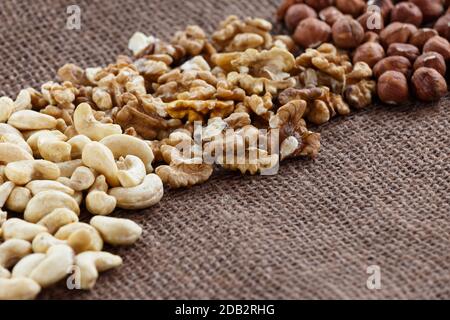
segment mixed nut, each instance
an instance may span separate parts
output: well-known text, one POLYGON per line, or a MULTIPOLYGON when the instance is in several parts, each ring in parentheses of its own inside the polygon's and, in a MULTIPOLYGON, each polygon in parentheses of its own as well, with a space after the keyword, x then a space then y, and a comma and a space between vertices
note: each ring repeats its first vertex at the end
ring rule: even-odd
POLYGON ((279 8, 277 15, 293 33, 293 40, 303 48, 313 48, 332 42, 337 48, 348 51, 353 63, 364 62, 371 68, 377 83, 376 91, 380 100, 388 104, 400 104, 406 102, 412 97, 425 102, 437 101, 447 94, 446 65, 450 58, 450 19, 449 2, 442 0, 417 0, 403 1, 381 0, 335 0, 323 1, 285 0, 279 8))
POLYGON ((271 34, 272 24, 264 19, 227 17, 210 37, 198 26, 189 26, 184 30, 176 32, 170 43, 138 32, 128 41, 132 56, 120 56, 109 66, 84 69, 69 63, 58 70, 59 82, 47 82, 38 90, 31 88, 23 89, 14 100, 2 96, 0 101, 0 299, 34 299, 41 290, 57 283, 74 273, 75 288, 93 289, 100 272, 120 266, 123 259, 103 250, 105 243, 114 246, 134 244, 140 237, 143 229, 131 220, 111 217, 115 209, 145 209, 161 201, 165 186, 172 188, 188 187, 208 181, 217 167, 253 174, 275 169, 281 160, 294 157, 316 157, 320 148, 320 135, 309 130, 309 124, 320 125, 337 115, 348 115, 352 109, 361 109, 371 104, 377 92, 382 101, 395 104, 405 102, 411 95, 409 87, 421 101, 436 101, 447 93, 446 63, 450 57, 448 14, 443 15, 445 5, 440 1, 416 1, 393 3, 389 0, 372 1, 352 0, 285 0, 277 14, 294 33, 293 37, 271 34), (79 216, 84 209, 95 216, 87 223, 79 216), (299 45, 304 50, 295 57, 299 45))

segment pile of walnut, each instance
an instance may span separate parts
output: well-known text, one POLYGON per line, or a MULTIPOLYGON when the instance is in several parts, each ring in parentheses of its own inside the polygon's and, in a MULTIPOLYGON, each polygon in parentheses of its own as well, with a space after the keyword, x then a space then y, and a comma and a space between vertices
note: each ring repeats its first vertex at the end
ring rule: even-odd
MULTIPOLYGON (((355 66, 364 61, 371 68, 377 80, 377 85, 367 77, 357 85, 351 85, 343 91, 349 105, 361 108, 369 100, 370 92, 377 92, 380 100, 388 104, 400 104, 406 102, 413 96, 422 101, 429 102, 437 101, 448 93, 448 89, 445 77, 447 69, 446 64, 450 59, 450 8, 450 1, 440 0, 411 0, 407 1, 373 0, 284 0, 277 13, 279 19, 284 21, 286 25, 293 33, 293 38, 297 44, 305 48, 314 48, 324 43, 333 42, 338 48, 351 51, 352 60, 355 66)), ((311 71, 311 77, 318 77, 311 71)))
POLYGON ((83 69, 68 63, 58 71, 59 82, 45 82, 40 91, 30 88, 22 90, 14 101, 7 97, 0 97, 0 240, 0 299, 34 299, 42 289, 62 281, 72 272, 81 289, 91 289, 95 284, 98 273, 120 265, 122 258, 103 251, 103 245, 130 245, 139 239, 142 229, 131 220, 108 217, 116 209, 144 209, 158 203, 163 195, 163 187, 180 188, 202 183, 209 179, 216 167, 253 174, 277 167, 280 160, 299 156, 316 157, 320 148, 320 135, 307 129, 307 123, 322 124, 335 115, 347 115, 352 108, 362 108, 371 103, 376 86, 370 65, 362 60, 352 63, 348 54, 327 43, 308 49, 296 58, 292 54, 297 48, 289 36, 271 36, 272 24, 263 19, 229 16, 209 38, 199 26, 190 26, 176 33, 169 43, 138 32, 130 39, 129 46, 134 56, 119 56, 115 63, 105 67, 83 69), (82 207, 94 216, 89 224, 78 221, 82 207), (200 139, 194 127, 200 122, 200 139), (257 155, 257 162, 248 161, 251 155, 257 155), (256 146, 249 142, 256 140, 261 143, 256 146))

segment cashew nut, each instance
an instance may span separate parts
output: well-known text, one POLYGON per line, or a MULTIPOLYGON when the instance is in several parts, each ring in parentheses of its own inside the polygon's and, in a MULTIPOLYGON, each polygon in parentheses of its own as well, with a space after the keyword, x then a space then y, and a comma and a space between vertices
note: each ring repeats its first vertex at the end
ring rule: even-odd
POLYGON ((85 135, 91 139, 95 141, 99 141, 105 137, 110 135, 117 134, 121 134, 122 132, 120 125, 112 124, 108 124, 102 123, 96 120, 89 104, 85 103, 81 103, 75 110, 73 115, 75 128, 78 133, 85 135))
POLYGON ((35 299, 41 290, 41 288, 36 282, 31 279, 25 278, 13 278, 9 279, 0 279, 0 300, 30 300, 35 299))
POLYGON ((141 159, 133 155, 129 155, 125 157, 125 159, 121 157, 117 163, 117 166, 119 170, 117 175, 120 182, 121 186, 129 188, 130 187, 134 187, 142 183, 146 175, 146 169, 141 159))
POLYGON ((58 208, 53 211, 38 222, 38 225, 44 226, 48 231, 49 233, 53 234, 57 232, 60 228, 66 225, 79 221, 77 214, 70 210, 65 208, 58 208))
POLYGON ((71 151, 71 155, 72 159, 76 159, 81 157, 83 149, 89 143, 93 141, 88 137, 84 135, 76 135, 68 140, 67 143, 69 143, 72 147, 71 151))
POLYGON ((29 278, 33 270, 45 259, 46 255, 43 253, 35 253, 28 255, 23 258, 19 261, 17 263, 12 270, 12 278, 16 278, 20 277, 29 278))
POLYGON ((25 256, 31 253, 31 244, 27 241, 20 239, 10 239, 0 244, 0 266, 5 268, 9 268, 15 265, 15 263, 25 256))
POLYGON ((132 155, 136 156, 140 158, 144 164, 148 174, 153 171, 152 165, 152 161, 154 160, 154 155, 152 150, 148 144, 144 141, 138 138, 129 135, 121 134, 116 134, 104 138, 100 142, 109 148, 112 152, 115 158, 124 157, 128 155, 132 155))
POLYGON ((45 191, 59 191, 67 194, 72 196, 75 194, 74 190, 58 181, 50 180, 35 180, 30 182, 25 186, 25 187, 30 190, 33 196, 34 196, 39 193, 45 191))
POLYGON ((87 210, 91 213, 95 215, 108 215, 112 213, 116 207, 117 202, 115 198, 107 194, 108 188, 105 177, 103 175, 99 175, 90 189, 86 197, 85 201, 87 210))
POLYGON ((79 222, 75 222, 62 227, 56 232, 55 237, 61 240, 67 240, 67 242, 76 252, 93 251, 101 251, 103 247, 103 241, 99 233, 95 228, 88 224, 79 222))
POLYGON ((145 178, 143 182, 139 185, 135 187, 129 188, 118 187, 110 189, 108 193, 112 196, 116 198, 117 202, 117 207, 125 209, 143 209, 151 206, 159 202, 163 195, 163 185, 161 179, 157 175, 153 174, 148 174, 145 178))
POLYGON ((122 265, 122 258, 116 255, 106 252, 84 252, 79 254, 75 258, 75 264, 80 268, 81 284, 81 288, 86 290, 94 287, 99 273, 122 265))
POLYGON ((100 216, 96 216, 90 220, 90 224, 97 229, 105 242, 112 245, 130 245, 137 241, 140 237, 142 233, 142 228, 137 224, 131 220, 127 219, 116 218, 100 216))
POLYGON ((23 160, 10 163, 9 162, 5 169, 5 174, 8 179, 18 185, 24 185, 33 180, 41 179, 44 180, 53 180, 57 179, 60 175, 60 171, 58 166, 50 161, 44 160, 23 160))
POLYGON ((70 178, 64 177, 60 177, 57 181, 76 191, 82 191, 87 189, 91 187, 95 180, 95 175, 90 168, 83 166, 79 166, 74 172, 70 178))
POLYGON ((71 145, 66 142, 62 141, 52 141, 50 137, 40 137, 38 144, 39 151, 42 158, 54 162, 63 162, 71 160, 71 145))
POLYGON ((8 142, 3 142, 5 143, 0 143, 0 163, 3 163, 7 164, 13 162, 27 160, 32 160, 34 159, 32 155, 18 145, 8 142))
POLYGON ((32 196, 30 190, 26 188, 18 186, 16 186, 12 191, 8 198, 6 202, 6 208, 11 211, 19 213, 23 213, 29 201, 31 200, 32 196))
POLYGON ((56 245, 49 248, 46 254, 45 259, 38 264, 33 270, 30 274, 29 277, 37 282, 42 287, 47 287, 51 285, 56 283, 66 277, 69 272, 71 271, 71 267, 74 263, 74 253, 71 247, 67 245, 56 245))
POLYGON ((67 138, 64 134, 57 130, 39 130, 31 135, 27 140, 28 145, 31 147, 35 156, 40 156, 44 159, 54 162, 60 162, 69 161, 71 158, 71 145, 66 142, 67 138))
POLYGON ((73 197, 62 192, 53 190, 51 191, 44 191, 37 194, 30 200, 25 210, 24 215, 25 220, 34 223, 36 223, 54 210, 60 208, 66 208, 74 212, 79 216, 80 211, 78 204, 73 197))
POLYGON ((1 207, 2 209, 15 186, 13 182, 9 181, 8 181, 0 185, 0 209, 1 207))
POLYGON ((23 138, 23 136, 21 132, 12 126, 8 124, 4 123, 0 123, 0 136, 2 135, 13 134, 23 138))
POLYGON ((32 156, 33 153, 31 148, 28 144, 21 136, 11 133, 7 133, 0 136, 0 143, 4 143, 6 142, 14 144, 23 149, 32 156))
POLYGON ((2 226, 3 233, 3 237, 5 240, 12 239, 20 239, 28 241, 32 241, 36 235, 42 232, 46 232, 47 228, 43 226, 32 223, 27 222, 23 220, 16 218, 11 218, 6 221, 2 226))
POLYGON ((54 117, 41 113, 31 110, 21 110, 12 114, 8 120, 8 124, 20 130, 31 130, 50 129, 54 129, 58 123, 54 117))
POLYGON ((46 253, 50 247, 61 244, 67 244, 67 242, 56 238, 49 233, 48 232, 44 232, 39 234, 34 238, 34 239, 32 243, 32 248, 33 252, 38 253, 46 253))
POLYGON ((28 110, 32 109, 32 101, 30 91, 27 89, 23 89, 18 94, 14 103, 14 112, 15 112, 23 110, 28 110))
POLYGON ((14 110, 14 101, 8 97, 1 97, 0 100, 0 122, 4 123, 4 122, 8 121, 9 117, 10 117, 14 110))
POLYGON ((76 160, 72 160, 64 162, 56 163, 60 170, 60 176, 62 177, 66 177, 70 178, 73 173, 76 169, 77 168, 82 165, 82 160, 80 159, 74 159, 76 160))
POLYGON ((109 185, 113 187, 116 187, 120 185, 120 183, 117 176, 118 170, 113 154, 110 149, 101 143, 97 142, 91 142, 85 146, 82 155, 82 160, 84 165, 94 170, 99 173, 104 175, 109 185))

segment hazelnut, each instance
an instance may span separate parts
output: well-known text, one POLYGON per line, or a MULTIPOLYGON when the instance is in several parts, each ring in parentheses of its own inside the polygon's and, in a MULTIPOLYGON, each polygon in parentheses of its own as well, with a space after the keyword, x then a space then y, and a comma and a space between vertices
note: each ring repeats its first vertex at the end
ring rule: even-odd
POLYGON ((399 104, 407 101, 409 97, 409 93, 408 82, 404 74, 400 72, 394 71, 387 71, 378 79, 377 88, 378 95, 380 100, 388 104, 399 104))
POLYGON ((392 10, 394 6, 391 0, 369 0, 367 4, 368 9, 369 8, 373 6, 380 8, 381 13, 384 19, 386 20, 389 18, 391 10, 392 10))
POLYGON ((383 47, 379 43, 375 42, 366 42, 357 48, 354 54, 353 59, 353 63, 355 64, 358 62, 366 62, 372 69, 374 65, 385 57, 385 52, 383 47))
POLYGON ((391 12, 391 21, 394 22, 396 21, 405 23, 409 23, 414 25, 418 28, 422 23, 423 19, 423 15, 421 11, 418 6, 411 2, 401 2, 396 5, 391 12))
POLYGON ((381 60, 374 66, 373 71, 375 77, 378 78, 386 72, 391 70, 399 72, 405 75, 405 77, 409 77, 411 68, 412 67, 410 61, 406 58, 402 56, 390 56, 392 57, 387 57, 381 60))
POLYGON ((410 0, 410 3, 411 2, 418 6, 421 11, 422 11, 423 17, 425 22, 428 22, 434 20, 443 14, 444 10, 444 6, 443 5, 442 0, 410 0))
POLYGON ((357 17, 363 12, 366 7, 366 4, 364 0, 336 0, 336 6, 341 12, 345 14, 349 14, 356 18, 357 17))
POLYGON ((381 13, 376 11, 368 11, 362 15, 357 19, 358 21, 364 29, 366 31, 370 31, 378 33, 384 28, 384 22, 381 13))
POLYGON ((380 32, 380 37, 382 44, 386 47, 393 43, 408 43, 411 36, 418 30, 414 25, 405 23, 397 22, 393 22, 380 32))
POLYGON ((339 19, 343 17, 344 16, 342 12, 339 11, 336 7, 332 6, 331 6, 324 9, 319 12, 319 18, 331 26, 339 19))
POLYGON ((443 76, 436 70, 431 68, 421 67, 415 71, 412 77, 412 84, 414 89, 417 96, 420 100, 429 102, 438 100, 447 94, 447 85, 445 80, 443 76))
POLYGON ((293 5, 297 3, 301 3, 304 1, 302 0, 283 0, 283 1, 277 10, 276 15, 278 21, 282 21, 284 18, 288 9, 293 5))
POLYGON ((363 40, 364 44, 366 42, 375 42, 379 43, 380 42, 380 38, 378 34, 374 32, 368 31, 370 32, 366 32, 363 40))
POLYGON ((409 43, 415 46, 421 51, 423 47, 426 42, 433 37, 439 34, 436 30, 429 28, 421 28, 423 29, 418 29, 411 37, 409 43))
POLYGON ((412 63, 414 63, 414 62, 420 54, 420 52, 418 48, 410 44, 400 43, 394 43, 389 46, 389 47, 387 51, 387 56, 402 56, 406 58, 412 63))
POLYGON ((334 4, 334 0, 304 0, 304 4, 305 3, 314 9, 314 10, 319 11, 323 9, 331 6, 334 4))
POLYGON ((439 18, 434 26, 434 28, 439 34, 441 36, 445 38, 450 41, 450 14, 448 13, 443 16, 439 18))
POLYGON ((296 43, 305 48, 312 47, 316 47, 325 42, 329 41, 331 34, 331 30, 330 26, 326 23, 315 18, 307 18, 299 23, 294 33, 293 38, 296 43))
POLYGON ((423 48, 423 52, 437 52, 441 54, 444 58, 445 60, 449 60, 450 58, 450 45, 449 41, 444 38, 439 36, 435 36, 427 41, 424 46, 423 48))
POLYGON ((285 21, 286 25, 289 30, 293 30, 296 28, 300 21, 310 17, 316 18, 318 16, 317 15, 314 9, 313 9, 307 5, 303 4, 295 4, 288 9, 285 16, 285 21))
POLYGON ((446 70, 446 65, 445 60, 442 56, 442 55, 436 52, 429 52, 423 54, 417 58, 416 62, 414 64, 414 70, 416 70, 422 67, 425 67, 434 69, 440 73, 441 75, 445 76, 446 70))
POLYGON ((359 22, 351 18, 343 18, 336 21, 332 28, 332 34, 334 43, 339 47, 346 49, 350 49, 355 48, 363 41, 364 37, 364 31, 363 27, 359 23, 359 22))

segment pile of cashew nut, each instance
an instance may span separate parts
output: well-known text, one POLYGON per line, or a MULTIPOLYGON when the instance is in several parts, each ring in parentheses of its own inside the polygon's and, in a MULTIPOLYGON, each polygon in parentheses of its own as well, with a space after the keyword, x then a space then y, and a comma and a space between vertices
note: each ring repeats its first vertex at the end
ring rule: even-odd
POLYGON ((103 251, 104 243, 114 246, 131 245, 140 238, 143 229, 133 221, 109 216, 116 208, 131 209, 144 209, 158 203, 163 195, 163 183, 157 175, 152 173, 153 152, 149 144, 138 138, 123 134, 120 125, 97 122, 89 104, 81 103, 73 113, 73 123, 78 134, 69 139, 58 127, 59 120, 51 116, 31 110, 31 103, 2 97, 0 104, 0 299, 34 299, 42 289, 60 282, 68 277, 74 269, 79 277, 79 289, 90 289, 94 287, 100 272, 120 266, 123 262, 119 256, 103 251), (93 216, 88 224, 79 220, 80 207, 85 207, 93 216))

